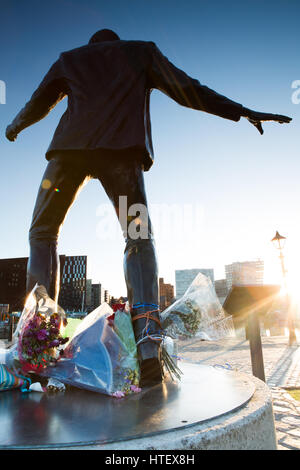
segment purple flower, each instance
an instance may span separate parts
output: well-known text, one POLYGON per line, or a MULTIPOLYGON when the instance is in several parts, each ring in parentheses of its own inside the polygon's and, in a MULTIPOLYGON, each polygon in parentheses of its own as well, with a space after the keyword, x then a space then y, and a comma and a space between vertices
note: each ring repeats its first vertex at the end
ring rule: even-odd
POLYGON ((27 330, 26 332, 25 330, 24 337, 32 337, 34 333, 33 332, 32 330, 27 330))
POLYGON ((131 385, 130 389, 135 393, 137 393, 141 392, 141 388, 138 387, 134 385, 131 385))
POLYGON ((56 340, 51 341, 49 345, 50 348, 59 346, 60 343, 58 339, 54 339, 56 340))
POLYGON ((30 320, 28 324, 28 327, 32 329, 33 329, 41 325, 42 320, 41 317, 37 316, 36 316, 30 320))
POLYGON ((46 339, 49 334, 46 329, 42 329, 37 332, 37 339, 40 341, 42 341, 46 339))
POLYGON ((31 348, 28 348, 27 353, 28 356, 32 356, 33 354, 33 352, 31 348))
POLYGON ((51 325, 52 325, 59 328, 60 324, 60 318, 58 317, 51 317, 50 321, 51 325))
POLYGON ((50 334, 58 335, 59 334, 59 330, 60 329, 56 328, 51 327, 50 332, 50 334))
POLYGON ((117 391, 115 392, 111 395, 117 398, 123 398, 125 395, 125 393, 121 391, 117 391))

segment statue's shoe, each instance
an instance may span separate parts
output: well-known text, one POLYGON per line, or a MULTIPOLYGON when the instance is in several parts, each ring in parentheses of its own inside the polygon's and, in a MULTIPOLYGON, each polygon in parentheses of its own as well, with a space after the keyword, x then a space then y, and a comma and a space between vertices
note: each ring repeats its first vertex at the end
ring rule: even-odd
POLYGON ((163 371, 161 353, 162 335, 162 331, 159 319, 159 315, 158 311, 146 312, 141 313, 136 311, 131 313, 132 316, 133 328, 137 345, 137 352, 140 369, 140 385, 141 387, 153 385, 162 382, 164 376, 163 371))
POLYGON ((137 346, 138 357, 140 368, 140 387, 150 386, 162 382, 164 376, 163 371, 161 356, 161 344, 157 341, 153 341, 149 339, 145 339, 145 341, 137 346))

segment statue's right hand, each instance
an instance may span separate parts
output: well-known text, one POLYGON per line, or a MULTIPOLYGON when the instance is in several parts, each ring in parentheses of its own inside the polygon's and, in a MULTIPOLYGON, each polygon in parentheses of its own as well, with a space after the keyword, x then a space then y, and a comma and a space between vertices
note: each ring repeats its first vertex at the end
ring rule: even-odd
POLYGON ((12 142, 16 140, 18 134, 15 127, 12 125, 8 125, 6 129, 6 138, 10 141, 12 142))
POLYGON ((254 125, 261 135, 264 133, 261 123, 267 121, 273 121, 277 122, 281 124, 286 123, 288 123, 293 119, 287 116, 269 113, 257 112, 247 108, 243 108, 243 110, 241 116, 246 117, 250 123, 254 125))

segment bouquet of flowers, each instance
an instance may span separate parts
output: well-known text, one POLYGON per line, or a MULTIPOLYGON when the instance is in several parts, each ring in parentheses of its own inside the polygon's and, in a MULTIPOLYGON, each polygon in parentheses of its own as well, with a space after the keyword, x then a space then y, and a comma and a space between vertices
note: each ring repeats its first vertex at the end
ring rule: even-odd
POLYGON ((15 344, 12 348, 11 352, 14 359, 14 365, 19 367, 24 373, 30 372, 40 373, 45 367, 55 364, 60 358, 63 353, 63 345, 68 342, 68 338, 64 338, 61 334, 61 327, 66 326, 67 322, 65 312, 49 297, 45 288, 37 285, 33 290, 26 301, 25 306, 19 321, 17 329, 14 335, 15 344))
POLYGON ((115 311, 105 302, 85 317, 77 327, 72 337, 65 347, 63 357, 52 367, 45 367, 39 375, 53 378, 63 383, 80 388, 110 395, 119 398, 129 394, 140 392, 139 383, 139 369, 135 339, 130 314, 124 305, 114 306, 115 311))
POLYGON ((213 286, 209 278, 200 273, 195 278, 183 296, 161 313, 161 322, 166 333, 172 337, 190 338, 196 336, 206 340, 217 340, 226 337, 234 336, 234 330, 231 316, 226 316, 222 307, 218 299, 213 286))
POLYGON ((51 364, 55 364, 59 359, 63 353, 61 346, 68 342, 69 338, 63 338, 60 333, 61 317, 55 312, 46 317, 37 307, 37 310, 33 316, 25 325, 20 335, 18 343, 18 352, 19 360, 22 365, 22 370, 25 372, 34 372, 39 373, 42 369, 51 364))

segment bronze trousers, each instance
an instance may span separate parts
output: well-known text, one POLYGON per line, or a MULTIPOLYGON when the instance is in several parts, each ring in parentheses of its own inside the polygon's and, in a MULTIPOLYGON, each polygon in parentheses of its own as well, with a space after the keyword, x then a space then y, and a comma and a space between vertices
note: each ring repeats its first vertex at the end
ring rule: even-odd
MULTIPOLYGON (((99 180, 111 201, 120 220, 119 201, 119 196, 127 196, 127 206, 134 204, 143 204, 147 209, 147 203, 144 184, 143 169, 139 158, 135 157, 131 158, 126 153, 113 151, 100 154, 91 152, 57 152, 49 162, 42 179, 33 213, 32 221, 29 233, 30 251, 27 272, 27 294, 31 291, 36 283, 44 285, 52 298, 57 301, 59 292, 59 257, 57 251, 57 246, 59 234, 67 213, 76 198, 81 187, 88 179, 95 178, 99 180)), ((124 271, 127 288, 128 300, 130 304, 148 303, 153 304, 159 304, 158 295, 158 270, 151 222, 148 215, 147 238, 129 238, 126 227, 122 227, 125 239, 124 264, 124 271)), ((126 215, 127 224, 133 220, 126 215)), ((101 246, 99 242, 99 255, 101 252, 101 246)), ((137 226, 139 224, 137 215, 137 226)))

